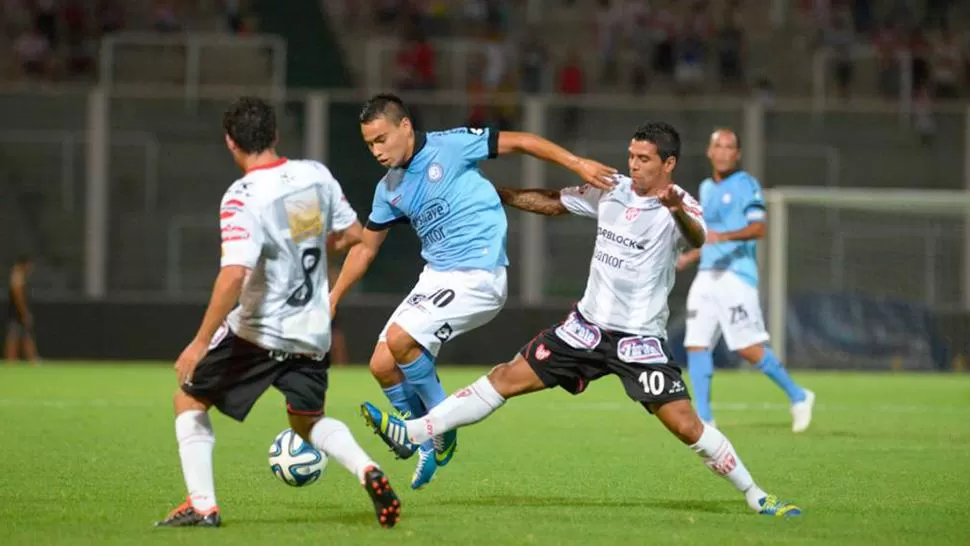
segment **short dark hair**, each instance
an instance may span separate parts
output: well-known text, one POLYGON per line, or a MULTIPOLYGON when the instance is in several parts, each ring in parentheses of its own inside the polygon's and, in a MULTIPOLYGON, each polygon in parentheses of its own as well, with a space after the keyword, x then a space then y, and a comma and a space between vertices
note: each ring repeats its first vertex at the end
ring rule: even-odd
POLYGON ((16 258, 15 265, 24 265, 31 264, 33 260, 30 255, 26 254, 21 254, 16 258))
POLYGON ((359 116, 359 120, 361 124, 369 123, 381 117, 385 117, 389 121, 395 125, 399 125, 405 118, 411 119, 410 112, 401 98, 396 95, 387 93, 372 96, 364 105, 359 116))
POLYGON ((666 161, 667 158, 672 157, 679 159, 681 148, 681 142, 679 134, 673 126, 664 122, 649 121, 638 127, 633 137, 634 141, 644 141, 652 143, 657 147, 659 155, 662 161, 666 161))
POLYGON ((224 113, 222 122, 225 132, 242 151, 248 154, 256 154, 273 148, 277 139, 277 120, 275 110, 269 103, 257 97, 243 96, 232 103, 224 113))

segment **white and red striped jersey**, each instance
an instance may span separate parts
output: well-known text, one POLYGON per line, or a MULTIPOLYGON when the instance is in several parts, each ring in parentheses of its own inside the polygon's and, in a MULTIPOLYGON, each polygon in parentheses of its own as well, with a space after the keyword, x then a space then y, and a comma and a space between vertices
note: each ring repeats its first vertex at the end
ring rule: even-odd
MULTIPOLYGON (((675 281, 675 266, 679 254, 689 246, 677 226, 670 211, 655 197, 641 197, 634 192, 631 178, 617 174, 615 187, 607 191, 587 185, 562 189, 560 199, 566 209, 573 214, 597 219, 597 236, 585 293, 578 305, 579 312, 590 322, 607 330, 665 338, 669 312, 667 300, 675 281)), ((699 203, 684 190, 675 186, 683 195, 683 208, 703 225, 703 214, 699 203)))
POLYGON ((348 203, 338 182, 324 165, 310 160, 283 160, 251 170, 229 188, 222 199, 220 214, 222 249, 221 266, 241 265, 250 269, 238 305, 228 316, 229 327, 238 336, 267 349, 295 353, 322 355, 329 351, 331 340, 326 244, 328 233, 347 229, 357 221, 357 215, 348 203))

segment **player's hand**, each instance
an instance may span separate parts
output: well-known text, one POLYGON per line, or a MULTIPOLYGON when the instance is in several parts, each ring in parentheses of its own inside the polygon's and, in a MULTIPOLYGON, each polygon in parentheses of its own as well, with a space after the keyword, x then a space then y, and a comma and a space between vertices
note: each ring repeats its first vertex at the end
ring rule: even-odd
POLYGON ((198 363, 202 360, 208 351, 208 344, 200 340, 193 340, 183 351, 177 360, 174 366, 177 374, 178 385, 182 385, 190 380, 198 363))
POLYGON ((615 168, 610 167, 591 159, 581 158, 577 165, 576 172, 585 183, 600 189, 607 190, 612 189, 615 184, 613 177, 617 172, 615 168))
POLYGON ((659 202, 672 212, 680 210, 683 202, 683 194, 672 185, 670 185, 658 196, 659 202))
POLYGON ((717 243, 721 242, 725 240, 720 233, 710 230, 708 230, 706 240, 707 243, 717 243))
POLYGON ((694 259, 686 253, 682 253, 678 258, 676 264, 676 271, 682 271, 688 268, 694 263, 694 259))

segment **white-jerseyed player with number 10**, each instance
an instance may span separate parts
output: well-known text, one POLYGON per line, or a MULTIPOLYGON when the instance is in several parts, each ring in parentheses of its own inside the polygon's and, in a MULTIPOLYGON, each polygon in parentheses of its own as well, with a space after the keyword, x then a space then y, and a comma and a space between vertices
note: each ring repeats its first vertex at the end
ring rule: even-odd
POLYGON ((609 191, 587 186, 562 190, 499 189, 504 204, 527 211, 552 216, 571 213, 597 220, 597 234, 585 295, 564 321, 537 334, 512 361, 495 367, 490 373, 445 400, 424 417, 406 421, 367 402, 363 407, 371 427, 396 450, 406 452, 435 435, 481 421, 502 406, 509 398, 558 386, 573 394, 581 394, 590 382, 608 375, 618 375, 629 397, 657 416, 666 428, 704 459, 706 466, 725 478, 744 495, 749 507, 757 513, 773 516, 796 516, 801 511, 794 505, 767 494, 757 486, 729 440, 720 431, 703 423, 694 411, 679 366, 672 362, 665 343, 668 314, 667 299, 675 281, 675 261, 682 250, 703 245, 707 233, 700 204, 670 180, 680 154, 680 137, 674 128, 667 123, 651 122, 640 126, 629 143, 629 176, 616 176, 609 191))

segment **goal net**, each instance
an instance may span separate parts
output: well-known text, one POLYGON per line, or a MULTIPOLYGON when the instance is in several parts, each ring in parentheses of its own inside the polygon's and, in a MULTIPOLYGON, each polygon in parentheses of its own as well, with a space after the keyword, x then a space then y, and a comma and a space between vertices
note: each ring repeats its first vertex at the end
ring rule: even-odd
POLYGON ((926 191, 886 189, 783 188, 766 191, 769 237, 761 259, 766 318, 775 348, 794 365, 821 368, 914 369, 947 369, 962 350, 946 333, 949 313, 970 310, 970 192, 926 191))

